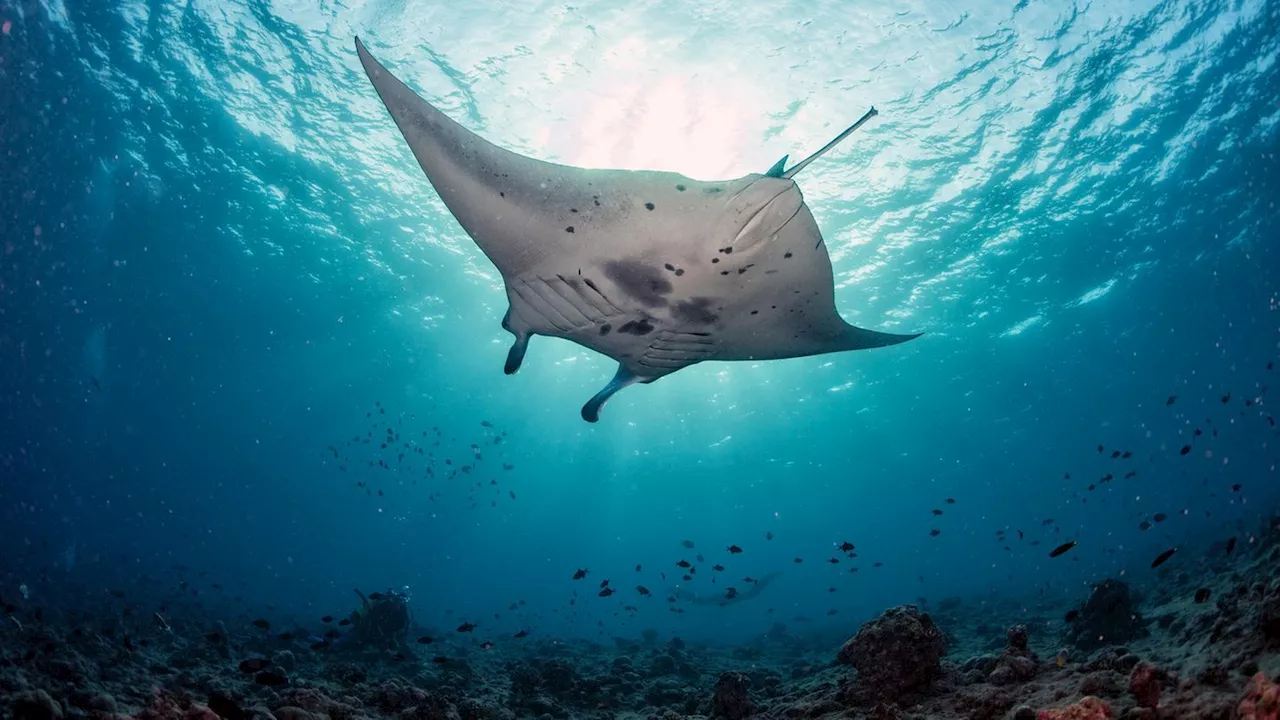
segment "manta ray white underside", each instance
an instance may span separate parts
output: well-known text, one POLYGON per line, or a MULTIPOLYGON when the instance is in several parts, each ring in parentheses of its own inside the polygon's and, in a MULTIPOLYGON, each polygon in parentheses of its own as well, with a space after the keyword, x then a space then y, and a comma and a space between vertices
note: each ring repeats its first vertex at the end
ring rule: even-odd
POLYGON ((595 422, 605 401, 624 386, 650 382, 698 362, 779 359, 894 345, 916 337, 857 328, 844 321, 835 309, 831 263, 819 229, 792 177, 876 114, 874 108, 824 148, 787 171, 784 158, 768 172, 717 182, 702 182, 671 172, 585 169, 536 160, 499 148, 450 119, 386 70, 356 38, 356 48, 363 68, 431 183, 453 215, 502 275, 510 305, 502 326, 516 337, 504 368, 509 375, 519 370, 531 335, 562 337, 617 360, 617 375, 581 409, 584 420, 595 422))

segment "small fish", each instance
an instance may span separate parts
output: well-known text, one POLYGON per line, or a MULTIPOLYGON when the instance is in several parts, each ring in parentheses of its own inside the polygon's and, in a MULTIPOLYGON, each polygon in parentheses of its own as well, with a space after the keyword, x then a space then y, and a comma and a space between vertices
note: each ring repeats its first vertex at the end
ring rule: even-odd
POLYGON ((1159 566, 1165 562, 1177 552, 1177 547, 1171 548, 1163 552, 1152 561, 1151 566, 1153 569, 1159 566))
POLYGON ((765 539, 768 540, 772 540, 774 536, 772 532, 768 530, 765 534, 765 539))
POLYGON ((1132 458, 1132 452, 1128 450, 1124 450, 1121 456, 1121 459, 1128 459, 1132 458))
POLYGON ((739 554, 743 552, 743 549, 735 544, 736 545, 731 545, 726 548, 730 554, 739 554))
POLYGON ((1056 657, 1055 662, 1056 666, 1060 668, 1064 667, 1066 663, 1066 659, 1063 653, 1059 653, 1056 657))
POLYGON ((338 626, 349 626, 352 621, 348 618, 344 618, 338 622, 338 626))
POLYGON ((943 515, 943 511, 939 509, 934 509, 930 512, 935 516, 939 516, 943 515))
POLYGON ((1177 395, 1170 395, 1166 402, 1166 406, 1171 406, 1175 403, 1177 399, 1177 395))
POLYGON ((586 577, 588 573, 588 569, 578 569, 574 574, 572 580, 580 580, 586 577))
POLYGON ((682 560, 676 563, 677 566, 683 568, 687 568, 691 567, 691 563, 686 560, 682 560))
POLYGON ((1232 491, 1235 492, 1240 492, 1242 488, 1242 486, 1240 483, 1236 483, 1231 486, 1232 491))
POLYGON ((1122 452, 1118 450, 1114 450, 1111 454, 1111 459, 1116 459, 1120 457, 1121 453, 1122 452))
POLYGON ((256 684, 267 686, 279 686, 288 684, 288 680, 285 676, 269 671, 263 671, 256 674, 254 680, 256 684))
POLYGON ((637 573, 642 571, 642 565, 638 563, 635 567, 635 572, 637 572, 637 573))
POLYGON ((1019 540, 1022 540, 1024 537, 1024 533, 1020 529, 1016 529, 1017 535, 1018 533, 1019 540))
POLYGON ((434 638, 428 635, 424 635, 417 638, 417 643, 422 644, 432 644, 435 640, 434 638))
POLYGON ((839 564, 840 560, 838 558, 832 557, 827 561, 827 562, 831 564, 839 564))
POLYGON ((749 584, 753 584, 757 582, 757 580, 749 576, 747 576, 743 578, 743 582, 749 584))
POLYGON ((1151 518, 1157 523, 1163 522, 1167 517, 1167 515, 1163 513, 1155 513, 1151 518))
POLYGON ((948 497, 943 501, 947 504, 955 504, 956 502, 957 501, 953 498, 948 497))
POLYGON ((1194 603, 1201 604, 1207 601, 1211 595, 1210 589, 1202 587, 1196 590, 1194 596, 1194 603))
POLYGON ((1052 558, 1060 556, 1067 552, 1076 546, 1077 542, 1073 540, 1062 544, 1050 551, 1049 556, 1052 558))
POLYGON ((604 588, 608 586, 610 581, 607 577, 606 579, 602 580, 600 584, 599 585, 600 588, 604 588))
POLYGON ((695 546, 694 542, 686 539, 681 542, 682 546, 687 549, 693 549, 695 546))
POLYGON ((321 621, 323 623, 330 623, 335 619, 331 616, 327 615, 323 617, 322 616, 321 621))
POLYGON ((931 529, 930 534, 930 536, 935 537, 939 536, 942 532, 940 530, 935 528, 936 529, 931 529))
POLYGON ((481 426, 485 428, 491 428, 494 426, 490 422, 486 420, 482 420, 480 423, 481 426))
POLYGON ((468 633, 473 631, 477 626, 476 624, 468 622, 464 622, 456 628, 456 632, 461 633, 468 633))
POLYGON ((642 596, 650 596, 651 592, 644 586, 641 585, 636 588, 638 593, 642 596))
POLYGON ((731 587, 726 590, 725 597, 727 599, 732 599, 737 598, 738 592, 735 588, 731 587))
POLYGON ((1233 536, 1227 541, 1226 548, 1226 554, 1229 555, 1233 552, 1236 546, 1237 542, 1237 538, 1233 536))
POLYGON ((292 632, 284 632, 277 636, 279 640, 286 642, 292 641, 295 637, 292 632))
POLYGON ((794 559, 793 557, 793 563, 796 564, 801 564, 803 561, 803 559, 799 557, 795 557, 794 559))
POLYGON ((1232 396, 1230 392, 1225 395, 1221 399, 1222 404, 1227 404, 1229 403, 1232 396))
POLYGON ((521 630, 513 635, 513 638, 517 639, 521 639, 526 637, 530 634, 528 630, 521 630))
POLYGON ((723 565, 717 564, 712 566, 713 571, 718 572, 723 572, 725 569, 723 565))
POLYGON ((262 658, 252 658, 243 660, 239 664, 239 672, 247 674, 257 672, 266 669, 270 664, 269 660, 262 658))
POLYGON ((1139 525, 1139 530, 1144 531, 1149 530, 1152 526, 1151 522, 1144 520, 1139 525))
POLYGON ((330 629, 332 630, 327 631, 324 636, 326 639, 335 640, 341 637, 341 632, 335 629, 330 629))
POLYGON ((265 630, 270 628, 270 624, 267 620, 263 619, 257 619, 252 622, 252 626, 265 630))
POLYGON ((845 541, 840 544, 839 549, 844 552, 849 552, 854 550, 855 546, 851 543, 847 541, 845 541))
POLYGON ((1191 450, 1191 445, 1184 445, 1180 451, 1180 455, 1186 456, 1191 450))
POLYGON ((598 596, 603 597, 608 597, 615 593, 615 589, 607 587, 599 591, 598 596))

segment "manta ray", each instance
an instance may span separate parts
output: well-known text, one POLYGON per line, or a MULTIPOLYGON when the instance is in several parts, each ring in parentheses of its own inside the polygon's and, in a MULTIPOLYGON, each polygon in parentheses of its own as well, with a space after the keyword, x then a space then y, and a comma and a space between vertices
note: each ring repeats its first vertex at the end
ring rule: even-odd
POLYGON ((450 212, 501 274, 509 305, 501 326, 515 337, 505 362, 507 375, 519 370, 532 335, 564 338, 618 361, 614 378, 581 408, 584 420, 596 423, 603 404, 620 389, 636 383, 648 383, 700 362, 784 359, 889 346, 918 336, 861 329, 844 321, 835 309, 832 267, 822 235, 793 177, 878 113, 873 109, 820 150, 787 170, 785 156, 766 172, 723 181, 698 181, 673 172, 587 169, 546 162, 508 151, 476 135, 427 102, 379 63, 356 37, 357 54, 365 72, 428 179, 450 212))

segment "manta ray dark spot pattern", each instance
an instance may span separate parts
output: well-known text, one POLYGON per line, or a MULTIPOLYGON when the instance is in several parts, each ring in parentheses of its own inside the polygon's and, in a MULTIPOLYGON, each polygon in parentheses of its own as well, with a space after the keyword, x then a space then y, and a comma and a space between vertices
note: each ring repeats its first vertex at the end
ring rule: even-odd
POLYGON ((651 211, 655 209, 655 204, 651 202, 647 202, 644 204, 646 209, 651 211))
POLYGON ((636 260, 612 260, 605 265, 605 274, 625 292, 639 303, 648 307, 658 307, 667 305, 667 299, 661 296, 671 293, 673 287, 671 282, 662 276, 657 269, 636 260))
POLYGON ((790 259, 793 255, 794 254, 790 252, 786 252, 784 255, 784 259, 790 259))
POLYGON ((712 298, 698 296, 676 304, 672 314, 678 320, 691 323, 712 324, 718 320, 718 316, 711 312, 712 298))
POLYGON ((575 214, 579 212, 577 208, 570 208, 570 212, 575 214))
POLYGON ((686 186, 682 184, 678 184, 674 187, 676 187, 677 191, 682 192, 686 191, 686 186))
POLYGON ((574 233, 575 231, 574 226, 567 226, 564 230, 568 233, 574 233))
POLYGON ((610 332, 612 328, 610 324, 605 324, 599 329, 599 334, 602 336, 606 335, 610 332))
POLYGON ((731 254, 733 252, 733 248, 731 246, 729 247, 721 248, 718 252, 728 255, 726 254, 731 254))
POLYGON ((651 332, 655 329, 646 317, 638 321, 629 321, 618 328, 618 332, 640 336, 645 335, 651 332))

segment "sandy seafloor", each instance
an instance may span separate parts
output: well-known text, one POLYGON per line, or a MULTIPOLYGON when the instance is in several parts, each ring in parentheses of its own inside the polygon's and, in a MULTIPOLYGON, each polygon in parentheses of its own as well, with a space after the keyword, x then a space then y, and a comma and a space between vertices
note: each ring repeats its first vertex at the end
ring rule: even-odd
POLYGON ((6 718, 276 718, 283 720, 378 718, 976 718, 1273 718, 1280 714, 1280 691, 1272 681, 1280 674, 1280 515, 1226 552, 1222 544, 1181 550, 1178 568, 1162 568, 1143 586, 1102 581, 1073 608, 1039 598, 946 598, 931 606, 891 608, 846 639, 796 631, 780 624, 752 642, 733 647, 708 647, 651 632, 610 643, 531 636, 494 650, 452 631, 426 646, 407 636, 404 653, 339 644, 317 652, 306 635, 280 640, 280 627, 265 631, 242 618, 219 618, 172 610, 161 622, 150 607, 109 595, 96 612, 72 612, 6 597, 0 636, 0 712, 6 718))

